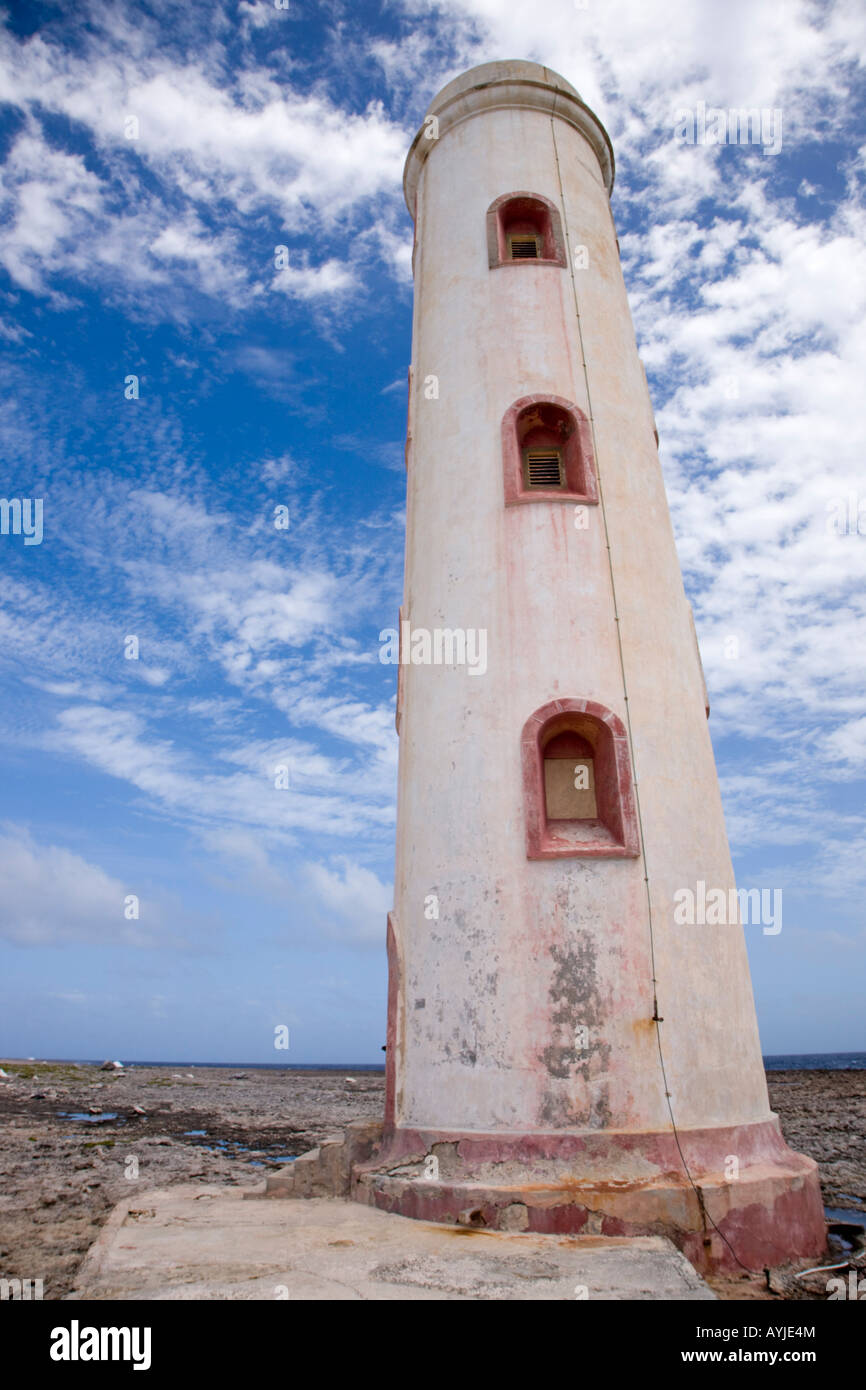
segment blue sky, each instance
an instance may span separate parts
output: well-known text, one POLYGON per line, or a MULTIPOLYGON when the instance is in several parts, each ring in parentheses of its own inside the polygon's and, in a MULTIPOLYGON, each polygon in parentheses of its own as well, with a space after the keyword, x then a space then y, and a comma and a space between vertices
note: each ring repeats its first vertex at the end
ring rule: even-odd
POLYGON ((402 582, 406 383, 411 325, 411 226, 400 192, 403 156, 434 91, 463 68, 498 57, 536 58, 564 73, 608 126, 619 162, 613 203, 640 348, 650 379, 674 524, 713 703, 711 726, 739 883, 783 888, 785 921, 778 937, 746 928, 765 1052, 866 1049, 866 826, 863 813, 866 742, 866 486, 863 482, 866 256, 863 233, 865 12, 861 3, 550 0, 539 10, 495 0, 369 3, 98 4, 6 5, 0 40, 0 274, 3 496, 44 498, 43 543, 1 536, 0 1054, 266 1061, 382 1061, 385 991, 384 920, 391 901, 396 757, 394 668, 379 663, 379 631, 395 623, 402 582), (783 149, 685 145, 675 139, 677 113, 700 103, 781 110, 783 149), (864 509, 861 531, 831 524, 851 498, 864 509), (274 1027, 290 1027, 290 1052, 274 1054, 274 1027), (288 790, 274 787, 276 767, 290 768, 288 790), (140 899, 138 920, 123 916, 129 894, 140 899), (138 637, 139 660, 125 658, 126 637, 138 637))

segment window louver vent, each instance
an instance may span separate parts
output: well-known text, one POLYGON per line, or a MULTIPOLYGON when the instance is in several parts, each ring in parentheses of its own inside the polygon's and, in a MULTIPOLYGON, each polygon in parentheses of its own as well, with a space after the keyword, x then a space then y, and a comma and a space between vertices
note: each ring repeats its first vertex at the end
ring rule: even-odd
POLYGON ((539 259, 537 238, 533 236, 515 236, 510 239, 511 254, 512 260, 529 259, 539 259))
POLYGON ((526 459, 526 480, 529 487, 548 488, 557 488, 563 486, 561 454, 556 451, 534 451, 527 454, 526 459))

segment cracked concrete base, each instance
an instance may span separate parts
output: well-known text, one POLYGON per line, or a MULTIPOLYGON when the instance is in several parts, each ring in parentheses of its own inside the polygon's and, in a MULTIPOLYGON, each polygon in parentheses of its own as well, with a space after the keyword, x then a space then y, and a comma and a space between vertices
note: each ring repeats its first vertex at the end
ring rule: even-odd
POLYGON ((611 1131, 571 1133, 484 1135, 395 1130, 385 1142, 381 1121, 356 1121, 266 1179, 266 1195, 275 1198, 348 1197, 387 1213, 432 1223, 549 1235, 670 1238, 699 1272, 774 1266, 802 1256, 820 1258, 826 1242, 818 1169, 813 1161, 787 1149, 775 1115, 770 1121, 738 1130, 680 1131, 679 1142, 688 1154, 695 1185, 684 1175, 672 1131, 621 1134, 611 1131), (741 1167, 735 1183, 718 1166, 727 1151, 740 1155, 741 1167), (426 1171, 432 1159, 436 1173, 426 1171))
POLYGON ((116 1208, 82 1265, 71 1300, 233 1300, 237 1299, 342 1300, 711 1300, 715 1297, 672 1243, 660 1237, 620 1238, 543 1235, 440 1226, 402 1217, 336 1198, 314 1198, 304 1201, 243 1200, 265 1191, 186 1185, 144 1193, 116 1208))

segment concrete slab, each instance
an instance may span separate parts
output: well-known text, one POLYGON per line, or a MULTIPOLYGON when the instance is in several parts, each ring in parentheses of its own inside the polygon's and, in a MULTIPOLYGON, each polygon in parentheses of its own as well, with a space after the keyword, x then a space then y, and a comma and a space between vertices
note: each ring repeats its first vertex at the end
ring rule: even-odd
POLYGON ((321 1198, 295 1201, 249 1200, 250 1189, 181 1185, 142 1194, 116 1207, 83 1264, 70 1299, 119 1300, 427 1300, 711 1300, 715 1297, 672 1243, 661 1237, 621 1238, 551 1236, 450 1227, 411 1220, 340 1199, 321 1198))

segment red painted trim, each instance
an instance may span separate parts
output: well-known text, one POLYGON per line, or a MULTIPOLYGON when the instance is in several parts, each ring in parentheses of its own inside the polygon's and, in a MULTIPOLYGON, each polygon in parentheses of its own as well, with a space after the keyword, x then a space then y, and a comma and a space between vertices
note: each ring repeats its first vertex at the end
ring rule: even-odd
POLYGON ((516 191, 499 196, 489 207, 486 216, 488 259, 490 269, 518 265, 523 267, 545 265, 567 268, 566 248, 559 209, 551 200, 538 194, 525 191, 516 191), (544 256, 536 259, 515 262, 506 256, 506 213, 509 205, 522 200, 535 205, 544 215, 544 256))
POLYGON ((384 1117, 384 1132, 386 1137, 393 1133, 396 1117, 396 1087, 398 1044, 398 1015, 401 984, 401 972, 399 951, 394 923, 394 914, 389 912, 387 920, 387 949, 388 971, 386 1048, 384 1117))
POLYGON ((553 1186, 517 1180, 495 1187, 490 1180, 431 1182, 358 1173, 351 1196, 381 1210, 418 1220, 449 1225, 466 1222, 493 1231, 511 1228, 506 1217, 516 1204, 524 1208, 525 1232, 559 1236, 585 1234, 591 1216, 593 1234, 635 1238, 665 1234, 701 1273, 739 1271, 740 1264, 756 1271, 802 1258, 820 1261, 826 1248, 826 1232, 817 1168, 808 1160, 814 1172, 792 1172, 790 1166, 743 1171, 737 1183, 726 1183, 716 1174, 700 1182, 705 1208, 726 1240, 705 1222, 697 1196, 683 1175, 668 1173, 649 1186, 640 1182, 583 1183, 574 1175, 553 1186))
POLYGON ((559 699, 540 707, 526 721, 521 734, 521 753, 526 823, 527 857, 532 860, 571 857, 636 857, 640 852, 638 827, 627 734, 623 723, 614 713, 597 703, 585 700, 559 699), (543 760, 544 746, 549 737, 569 729, 588 737, 595 750, 595 781, 600 821, 607 833, 593 838, 577 839, 566 821, 549 822, 546 813, 543 760))
POLYGON ((504 478, 505 505, 550 501, 597 505, 598 491, 591 426, 587 416, 572 402, 554 395, 535 394, 518 399, 510 406, 503 417, 501 430, 504 478), (525 489, 522 452, 518 426, 521 415, 535 406, 554 405, 569 417, 573 425, 573 447, 566 452, 566 489, 525 489))
POLYGON ((741 1167, 784 1162, 809 1172, 813 1161, 790 1150, 782 1135, 776 1114, 766 1119, 740 1125, 696 1127, 674 1130, 603 1130, 516 1132, 474 1132, 399 1127, 393 1130, 388 1146, 369 1166, 377 1171, 415 1155, 430 1153, 435 1144, 456 1144, 462 1173, 487 1164, 531 1164, 543 1161, 582 1161, 595 1173, 616 1156, 633 1155, 640 1169, 652 1168, 653 1175, 672 1172, 684 1173, 677 1138, 690 1169, 701 1175, 723 1169, 726 1155, 737 1154, 741 1167))
POLYGON ((508 1229, 508 1213, 515 1203, 524 1206, 527 1231, 564 1234, 583 1231, 591 1214, 604 1235, 636 1236, 666 1234, 699 1270, 736 1267, 730 1250, 707 1223, 682 1163, 684 1157, 693 1181, 701 1189, 706 1209, 744 1264, 758 1269, 801 1256, 820 1257, 825 1247, 825 1226, 818 1172, 814 1161, 787 1148, 775 1116, 742 1125, 673 1130, 495 1133, 408 1129, 393 1130, 377 1158, 353 1166, 351 1195, 358 1201, 412 1218, 453 1224, 476 1212, 487 1230, 508 1229), (448 1176, 439 1181, 392 1173, 408 1162, 417 1163, 441 1144, 453 1147, 448 1176), (739 1179, 730 1182, 724 1175, 726 1162, 732 1153, 739 1159, 739 1179), (607 1172, 620 1174, 614 1182, 599 1176, 607 1172))

